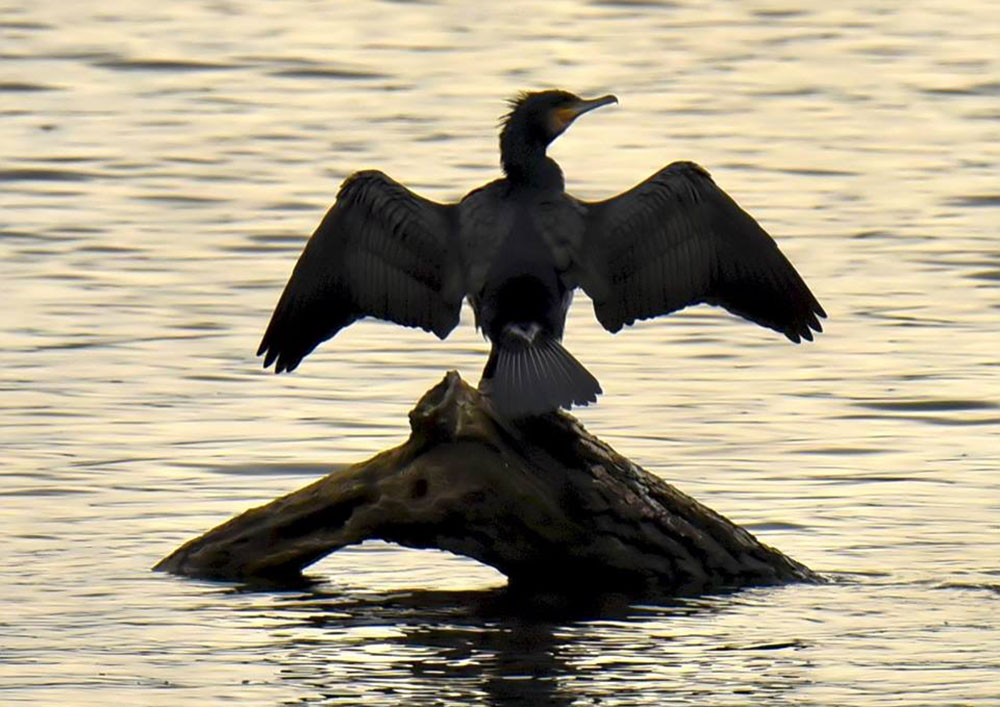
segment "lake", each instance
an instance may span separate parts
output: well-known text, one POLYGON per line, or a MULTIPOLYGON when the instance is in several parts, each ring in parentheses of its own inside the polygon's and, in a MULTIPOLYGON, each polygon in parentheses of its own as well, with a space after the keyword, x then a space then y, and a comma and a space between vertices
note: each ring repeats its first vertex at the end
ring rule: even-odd
POLYGON ((5 293, 0 319, 0 537, 9 551, 0 571, 0 701, 5 704, 658 705, 1000 705, 1000 35, 994 2, 609 1, 483 4, 451 2, 40 2, 0 8, 0 279, 5 293), (608 335, 579 294, 567 327, 566 345, 604 384, 599 405, 573 411, 588 428, 628 457, 832 580, 826 584, 763 588, 569 617, 495 610, 505 578, 468 559, 374 543, 342 550, 311 568, 314 587, 271 591, 171 577, 149 569, 178 545, 238 513, 406 439, 410 407, 451 368, 475 383, 489 352, 468 311, 449 340, 373 321, 361 322, 321 347, 291 376, 265 373, 253 353, 291 267, 346 175, 377 167, 426 197, 450 201, 498 175, 497 122, 515 92, 554 86, 591 96, 614 92, 622 103, 587 115, 552 146, 574 195, 594 200, 619 193, 675 159, 696 160, 776 238, 831 316, 815 343, 801 344, 703 306, 608 335))

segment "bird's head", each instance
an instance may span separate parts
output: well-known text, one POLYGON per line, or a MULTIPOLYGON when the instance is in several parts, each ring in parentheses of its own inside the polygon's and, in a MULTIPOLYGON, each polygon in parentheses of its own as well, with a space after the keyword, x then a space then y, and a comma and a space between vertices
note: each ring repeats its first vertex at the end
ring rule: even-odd
POLYGON ((545 90, 547 91, 521 93, 509 102, 510 110, 502 119, 502 128, 500 136, 501 158, 505 171, 512 176, 530 171, 532 163, 543 160, 546 147, 560 135, 581 115, 589 111, 618 101, 614 95, 607 95, 594 99, 583 99, 569 92, 560 90, 545 90))
POLYGON ((565 131, 579 116, 589 111, 619 101, 614 95, 607 95, 594 99, 583 99, 569 92, 560 90, 547 90, 538 92, 524 92, 509 101, 510 110, 503 119, 503 133, 517 128, 523 139, 546 146, 565 131))

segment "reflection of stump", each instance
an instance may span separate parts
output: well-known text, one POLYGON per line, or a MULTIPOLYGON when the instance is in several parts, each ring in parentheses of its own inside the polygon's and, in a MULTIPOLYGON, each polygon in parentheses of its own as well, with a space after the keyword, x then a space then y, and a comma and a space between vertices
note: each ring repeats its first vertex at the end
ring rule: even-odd
POLYGON ((587 432, 569 414, 557 413, 516 423, 497 421, 487 401, 453 372, 425 395, 410 415, 412 434, 408 441, 365 462, 335 472, 298 491, 247 512, 189 542, 158 563, 154 569, 198 577, 233 580, 298 578, 301 569, 339 548, 374 538, 412 547, 442 549, 477 559, 506 574, 512 586, 585 594, 606 591, 650 593, 686 593, 752 585, 818 579, 808 568, 756 540, 752 535, 621 456, 587 432))

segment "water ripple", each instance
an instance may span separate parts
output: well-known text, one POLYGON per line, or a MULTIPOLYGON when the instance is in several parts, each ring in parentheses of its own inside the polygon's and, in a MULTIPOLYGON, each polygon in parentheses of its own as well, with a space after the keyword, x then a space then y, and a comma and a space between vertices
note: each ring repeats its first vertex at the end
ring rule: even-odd
POLYGON ((450 704, 655 705, 806 704, 986 707, 995 703, 1000 664, 997 641, 1000 384, 997 350, 997 62, 994 2, 822 5, 637 0, 518 4, 258 2, 169 4, 124 0, 116 3, 19 3, 3 13, 0 224, 0 412, 3 567, 0 571, 4 701, 73 704, 450 704), (832 314, 825 334, 803 346, 704 305, 609 336, 581 292, 570 315, 566 344, 598 375, 607 392, 598 405, 575 411, 584 424, 630 457, 835 581, 633 605, 625 598, 512 597, 498 572, 464 558, 373 543, 341 550, 316 565, 309 585, 240 587, 153 575, 148 567, 185 541, 243 511, 405 440, 413 402, 450 367, 477 381, 489 351, 467 306, 449 339, 364 320, 325 343, 291 376, 261 371, 255 347, 295 259, 348 173, 373 167, 442 202, 498 175, 495 120, 515 90, 556 84, 584 93, 617 93, 623 104, 580 121, 551 148, 573 192, 592 199, 614 194, 674 159, 694 159, 771 232, 832 314))

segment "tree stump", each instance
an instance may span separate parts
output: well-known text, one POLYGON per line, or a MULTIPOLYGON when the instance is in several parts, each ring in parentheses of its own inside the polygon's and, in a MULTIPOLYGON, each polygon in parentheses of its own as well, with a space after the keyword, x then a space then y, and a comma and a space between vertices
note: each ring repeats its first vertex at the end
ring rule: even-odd
POLYGON ((648 595, 689 594, 755 585, 819 580, 815 573, 623 457, 589 433, 570 415, 560 412, 512 423, 493 414, 488 399, 466 384, 456 372, 448 372, 443 381, 426 393, 410 414, 412 434, 409 440, 364 462, 333 473, 297 491, 246 512, 187 543, 159 562, 153 569, 189 576, 225 580, 301 580, 301 569, 344 546, 375 538, 413 548, 437 548, 473 558, 505 573, 512 588, 580 595, 613 592, 648 595))

